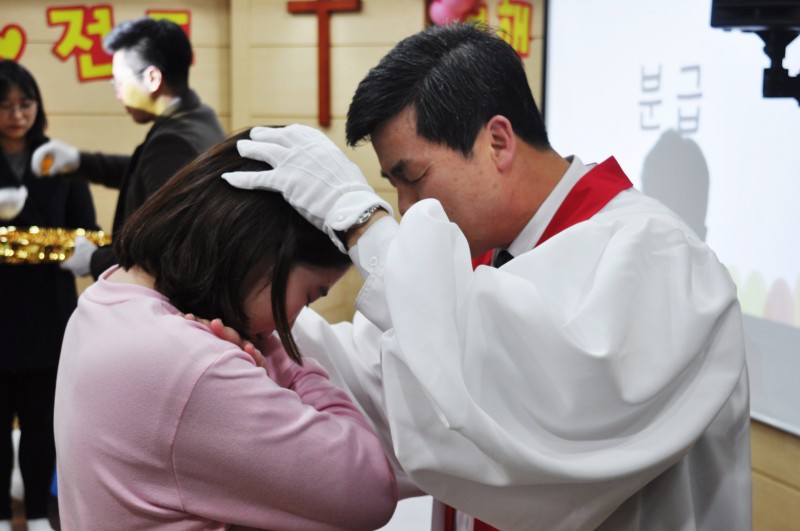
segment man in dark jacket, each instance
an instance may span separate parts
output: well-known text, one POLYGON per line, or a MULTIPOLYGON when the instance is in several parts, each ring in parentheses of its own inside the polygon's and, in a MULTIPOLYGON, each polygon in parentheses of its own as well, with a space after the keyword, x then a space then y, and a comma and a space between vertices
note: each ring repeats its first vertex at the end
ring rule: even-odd
MULTIPOLYGON (((174 174, 208 147, 223 139, 225 134, 213 110, 200 102, 197 94, 188 87, 188 76, 193 54, 189 39, 179 26, 169 21, 146 17, 118 25, 110 32, 104 42, 106 50, 113 54, 112 81, 117 97, 136 123, 153 123, 143 143, 129 156, 84 152, 54 139, 34 151, 31 168, 37 175, 72 174, 120 191, 111 232, 116 233, 133 212, 174 174)), ((78 275, 92 274, 95 279, 106 269, 117 262, 111 247, 97 248, 86 240, 82 240, 71 260, 62 264, 78 275)))

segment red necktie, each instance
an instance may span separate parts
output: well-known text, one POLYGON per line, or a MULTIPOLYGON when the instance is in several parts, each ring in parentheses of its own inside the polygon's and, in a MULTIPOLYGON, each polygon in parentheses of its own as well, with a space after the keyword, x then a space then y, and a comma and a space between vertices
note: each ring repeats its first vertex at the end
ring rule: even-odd
MULTIPOLYGON (((633 186, 615 159, 612 157, 597 165, 584 175, 569 192, 549 223, 536 245, 537 246, 558 233, 576 224, 589 219, 607 205, 609 201, 621 192, 633 186)), ((455 531, 456 513, 455 509, 445 505, 444 531, 455 531)), ((480 265, 491 265, 494 250, 490 250, 483 255, 473 259, 473 269, 480 265)), ((498 531, 497 529, 475 518, 473 531, 498 531)))

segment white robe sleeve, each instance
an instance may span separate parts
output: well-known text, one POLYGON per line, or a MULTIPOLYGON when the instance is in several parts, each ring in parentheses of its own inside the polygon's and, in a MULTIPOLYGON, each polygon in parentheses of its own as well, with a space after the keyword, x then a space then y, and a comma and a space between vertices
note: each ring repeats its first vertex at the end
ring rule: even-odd
POLYGON ((333 384, 347 391, 353 401, 365 415, 379 438, 397 478, 398 495, 401 499, 425 494, 409 480, 394 453, 383 401, 382 376, 380 349, 381 331, 357 312, 353 324, 345 322, 331 325, 312 309, 304 309, 298 317, 292 332, 303 355, 315 358, 328 371, 333 384))
MULTIPOLYGON (((667 211, 633 208, 613 209, 558 235, 499 270, 483 266, 472 272, 466 240, 435 200, 425 200, 411 207, 386 252, 383 282, 367 283, 359 296, 359 308, 370 318, 369 308, 385 303, 389 322, 379 340, 373 336, 366 369, 345 379, 360 402, 365 396, 375 411, 367 413, 390 441, 399 463, 415 484, 437 498, 502 529, 594 529, 622 503, 687 453, 728 401, 744 370, 743 341, 734 285, 711 251, 667 211)), ((350 358, 363 351, 357 340, 340 354, 350 358)))

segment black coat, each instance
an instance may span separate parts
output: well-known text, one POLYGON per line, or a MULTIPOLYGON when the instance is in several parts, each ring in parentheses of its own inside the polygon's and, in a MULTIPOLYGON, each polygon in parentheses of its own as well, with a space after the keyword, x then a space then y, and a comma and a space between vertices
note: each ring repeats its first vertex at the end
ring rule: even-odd
MULTIPOLYGON (((174 174, 208 148, 225 138, 225 134, 213 110, 202 104, 194 91, 188 91, 182 98, 177 108, 157 118, 148 133, 143 143, 137 147, 132 156, 128 156, 81 152, 80 167, 77 174, 93 182, 120 190, 113 223, 112 234, 117 232, 128 218, 158 189, 174 174)), ((94 252, 91 261, 91 273, 96 280, 105 269, 118 262, 109 245, 94 252)))
MULTIPOLYGON (((10 370, 52 368, 57 367, 65 326, 77 302, 77 291, 73 274, 60 268, 58 264, 0 264, 0 370, 10 370)), ((28 188, 28 197, 23 209, 15 219, 0 222, 0 224, 19 227, 29 226, 98 229, 92 197, 87 183, 71 181, 62 177, 36 178, 28 168, 22 182, 28 188)), ((4 156, 0 155, 0 187, 19 187, 18 182, 4 156)))

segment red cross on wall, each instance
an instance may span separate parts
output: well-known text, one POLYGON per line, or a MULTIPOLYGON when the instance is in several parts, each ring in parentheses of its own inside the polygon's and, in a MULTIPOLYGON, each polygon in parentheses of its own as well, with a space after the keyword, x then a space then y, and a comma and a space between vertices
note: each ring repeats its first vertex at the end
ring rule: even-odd
POLYGON ((287 6, 290 13, 316 13, 318 18, 318 121, 321 126, 328 127, 331 120, 330 97, 330 19, 331 13, 338 11, 359 11, 361 7, 361 0, 300 0, 287 2, 287 6))

